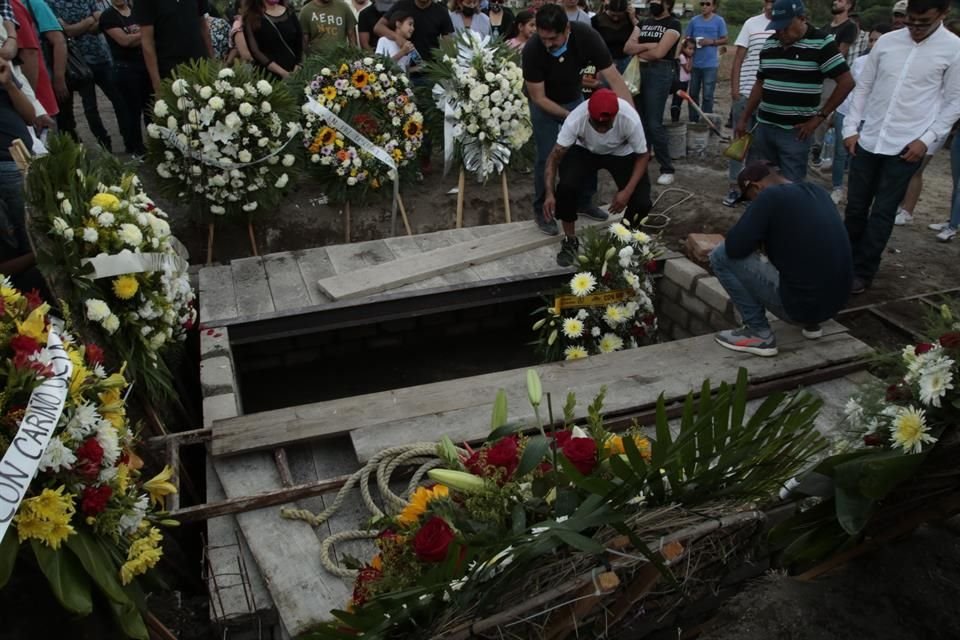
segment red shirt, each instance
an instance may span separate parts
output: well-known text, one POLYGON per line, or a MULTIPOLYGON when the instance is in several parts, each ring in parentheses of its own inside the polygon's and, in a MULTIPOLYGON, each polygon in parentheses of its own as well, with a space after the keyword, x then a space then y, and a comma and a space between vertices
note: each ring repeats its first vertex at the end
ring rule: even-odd
POLYGON ((23 49, 32 49, 37 51, 38 59, 38 74, 37 83, 34 89, 37 99, 46 111, 49 116, 54 117, 60 112, 45 61, 36 28, 30 13, 19 0, 10 0, 16 20, 19 24, 17 31, 18 48, 23 49))

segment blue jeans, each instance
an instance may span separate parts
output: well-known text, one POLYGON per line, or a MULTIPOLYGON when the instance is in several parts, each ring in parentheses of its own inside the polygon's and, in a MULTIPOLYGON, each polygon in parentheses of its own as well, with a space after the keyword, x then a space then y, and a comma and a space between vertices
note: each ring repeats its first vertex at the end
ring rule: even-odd
POLYGON ((833 124, 835 139, 833 155, 832 176, 832 185, 834 189, 842 188, 847 167, 848 161, 848 154, 843 143, 842 129, 844 120, 844 115, 838 112, 834 114, 833 124))
MULTIPOLYGON (((714 67, 710 68, 698 68, 694 67, 691 71, 691 75, 689 83, 689 94, 694 101, 700 106, 704 113, 713 113, 713 104, 715 91, 717 80, 718 68, 714 67), (701 98, 701 88, 702 90, 702 101, 701 98)), ((688 122, 695 123, 699 121, 699 115, 691 104, 688 108, 688 122)))
POLYGON ((783 176, 794 182, 804 181, 806 177, 809 152, 812 141, 812 135, 805 140, 798 140, 796 132, 792 129, 786 129, 761 122, 755 130, 748 156, 748 161, 761 160, 766 160, 778 166, 783 176))
POLYGON ((954 135, 953 141, 950 150, 953 187, 951 202, 952 203, 949 224, 950 227, 955 230, 960 226, 960 135, 954 135))
POLYGON ((855 275, 867 282, 871 281, 879 268, 883 252, 891 235, 897 210, 905 195, 911 179, 923 162, 907 162, 896 156, 888 156, 870 153, 858 145, 855 154, 851 160, 845 216, 845 225, 851 241, 855 275))
POLYGON ((641 117, 648 146, 652 146, 662 174, 674 173, 675 170, 669 154, 667 131, 663 123, 663 115, 673 82, 674 74, 674 64, 672 60, 650 63, 644 66, 641 73, 642 78, 640 96, 635 96, 634 100, 641 117))
MULTIPOLYGON (((731 114, 732 122, 736 125, 742 115, 747 103, 748 96, 741 95, 741 97, 731 105, 731 114)), ((739 174, 743 167, 743 163, 736 160, 730 160, 728 164, 728 177, 731 184, 736 184, 739 174)), ((755 116, 751 118, 748 132, 753 128, 755 121, 755 116)))
MULTIPOLYGON (((533 101, 529 101, 534 142, 536 154, 534 169, 534 182, 535 192, 533 204, 534 215, 539 219, 542 214, 545 197, 545 169, 547 159, 557 140, 561 122, 538 107, 533 101)), ((593 197, 597 189, 597 180, 595 175, 583 182, 579 195, 578 211, 583 211, 589 208, 593 197)), ((572 111, 583 99, 579 99, 572 102, 562 105, 566 109, 572 111)))
POLYGON ((725 249, 725 243, 721 242, 711 253, 709 257, 711 266, 717 278, 728 294, 743 319, 744 324, 751 330, 769 330, 770 326, 765 314, 769 311, 778 317, 790 321, 781 302, 779 272, 770 262, 762 258, 757 251, 742 259, 731 259, 725 249))

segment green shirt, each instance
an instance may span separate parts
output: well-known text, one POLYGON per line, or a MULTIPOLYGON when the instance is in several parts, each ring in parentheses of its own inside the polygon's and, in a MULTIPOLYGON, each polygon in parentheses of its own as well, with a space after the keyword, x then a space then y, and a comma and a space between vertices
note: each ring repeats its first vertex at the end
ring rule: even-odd
POLYGON ((343 0, 332 0, 326 3, 310 0, 303 7, 299 15, 300 23, 308 44, 308 54, 318 53, 347 42, 347 33, 355 33, 356 19, 349 5, 343 0))

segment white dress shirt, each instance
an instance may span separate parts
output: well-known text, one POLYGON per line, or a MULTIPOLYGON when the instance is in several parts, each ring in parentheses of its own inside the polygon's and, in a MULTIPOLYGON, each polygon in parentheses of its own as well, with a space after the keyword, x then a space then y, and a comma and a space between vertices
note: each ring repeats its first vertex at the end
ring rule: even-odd
POLYGON ((857 134, 857 124, 864 121, 860 132, 859 145, 868 152, 892 156, 900 155, 906 145, 918 139, 930 148, 941 145, 960 116, 960 39, 942 25, 920 43, 915 42, 906 28, 882 35, 872 49, 857 82, 843 127, 844 139, 857 134))

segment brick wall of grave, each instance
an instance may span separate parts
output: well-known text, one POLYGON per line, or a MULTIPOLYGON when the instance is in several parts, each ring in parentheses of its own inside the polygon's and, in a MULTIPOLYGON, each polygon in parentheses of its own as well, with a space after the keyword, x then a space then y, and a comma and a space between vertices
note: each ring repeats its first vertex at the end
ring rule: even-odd
POLYGON ((738 326, 732 303, 717 279, 700 266, 685 257, 677 257, 666 261, 662 277, 657 280, 657 297, 655 301, 662 340, 677 340, 710 333, 738 326))

